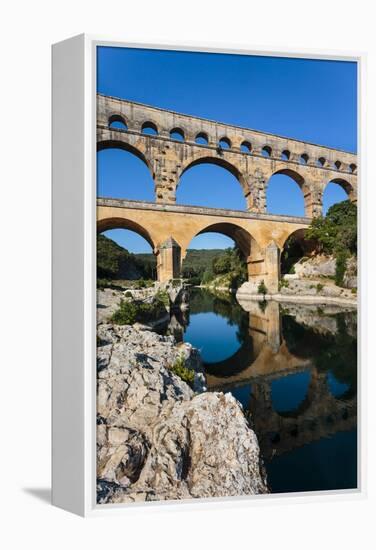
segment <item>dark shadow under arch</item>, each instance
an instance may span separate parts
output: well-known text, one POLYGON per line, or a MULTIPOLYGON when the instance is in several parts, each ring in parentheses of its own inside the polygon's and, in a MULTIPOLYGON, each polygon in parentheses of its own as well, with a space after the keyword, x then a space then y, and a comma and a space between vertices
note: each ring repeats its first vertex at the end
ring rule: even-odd
POLYGON ((302 228, 294 231, 287 237, 282 246, 280 258, 280 267, 282 275, 289 273, 293 265, 303 257, 309 255, 314 249, 316 245, 312 242, 305 238, 306 230, 302 228))

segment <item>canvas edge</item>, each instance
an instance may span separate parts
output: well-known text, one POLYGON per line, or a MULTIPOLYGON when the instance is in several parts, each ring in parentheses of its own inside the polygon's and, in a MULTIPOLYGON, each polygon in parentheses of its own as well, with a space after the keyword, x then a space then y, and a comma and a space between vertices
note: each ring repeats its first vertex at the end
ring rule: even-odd
POLYGON ((82 293, 84 297, 84 381, 81 395, 84 399, 83 423, 84 427, 84 464, 82 474, 84 481, 83 504, 77 514, 93 517, 123 513, 144 513, 146 509, 153 511, 163 511, 167 509, 185 511, 198 507, 207 509, 284 503, 319 502, 366 498, 366 390, 366 370, 364 353, 366 341, 366 332, 360 328, 365 326, 366 303, 364 296, 367 285, 365 263, 365 214, 363 206, 366 194, 365 165, 365 104, 366 54, 362 52, 343 52, 339 51, 280 49, 233 44, 213 43, 159 43, 129 42, 91 35, 80 35, 64 42, 81 38, 84 42, 84 127, 82 131, 84 138, 84 225, 84 277, 82 293), (359 415, 358 430, 358 488, 344 491, 320 491, 312 493, 296 493, 232 497, 220 499, 195 499, 191 501, 177 501, 123 504, 119 505, 96 505, 95 417, 96 405, 95 333, 96 229, 96 210, 95 206, 96 182, 96 49, 99 46, 157 49, 221 53, 233 53, 243 55, 253 55, 340 60, 358 62, 358 145, 360 190, 359 211, 359 241, 360 247, 359 264, 360 296, 358 312, 359 316, 358 333, 359 337, 358 356, 358 366, 363 365, 358 370, 358 411, 359 415))

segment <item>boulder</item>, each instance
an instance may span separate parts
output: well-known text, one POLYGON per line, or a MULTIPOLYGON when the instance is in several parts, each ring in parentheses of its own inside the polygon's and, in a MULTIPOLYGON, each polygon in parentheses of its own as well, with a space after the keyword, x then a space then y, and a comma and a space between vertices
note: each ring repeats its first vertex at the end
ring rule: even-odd
MULTIPOLYGON (((98 349, 97 452, 98 503, 111 503, 253 494, 264 493, 268 491, 260 463, 259 448, 256 435, 250 428, 239 403, 231 394, 211 393, 195 394, 190 386, 170 370, 169 366, 181 352, 183 346, 176 346, 173 338, 160 336, 152 332, 140 331, 133 327, 119 327, 101 324, 98 329, 101 344, 98 349)), ((193 350, 191 346, 186 351, 188 365, 193 350)))

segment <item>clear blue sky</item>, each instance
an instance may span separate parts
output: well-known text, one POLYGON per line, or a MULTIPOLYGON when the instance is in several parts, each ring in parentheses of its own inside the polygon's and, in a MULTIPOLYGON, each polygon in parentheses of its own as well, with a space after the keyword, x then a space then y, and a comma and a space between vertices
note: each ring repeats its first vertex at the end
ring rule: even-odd
MULTIPOLYGON (((266 57, 101 47, 98 51, 98 73, 97 90, 102 93, 224 122, 291 137, 349 151, 356 152, 356 86, 356 63, 266 57)), ((154 200, 152 177, 143 163, 131 154, 118 150, 106 150, 98 154, 98 195, 135 199, 154 200)), ((177 203, 241 209, 245 209, 245 201, 239 184, 233 176, 225 170, 213 165, 200 165, 189 170, 183 175, 177 194, 177 203)), ((302 194, 296 184, 283 175, 273 176, 268 189, 268 212, 302 215, 304 211, 302 194)), ((136 234, 122 230, 106 233, 131 251, 138 252, 150 251, 150 247, 136 234)), ((191 246, 198 248, 225 247, 232 243, 225 236, 203 235, 193 240, 191 246)), ((330 183, 324 197, 325 210, 334 203, 347 197, 340 187, 330 183)))

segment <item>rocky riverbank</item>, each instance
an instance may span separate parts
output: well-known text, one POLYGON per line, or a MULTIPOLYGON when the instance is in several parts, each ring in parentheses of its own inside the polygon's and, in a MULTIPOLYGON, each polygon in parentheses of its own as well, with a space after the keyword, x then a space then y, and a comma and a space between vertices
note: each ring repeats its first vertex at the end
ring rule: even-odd
POLYGON ((238 289, 236 295, 239 302, 247 300, 267 300, 271 299, 285 303, 295 302, 301 304, 322 304, 355 307, 357 306, 357 287, 356 260, 352 257, 348 260, 344 280, 344 286, 338 286, 335 282, 335 260, 333 256, 317 255, 309 259, 301 260, 294 265, 292 272, 281 276, 278 292, 269 293, 266 284, 260 292, 260 283, 251 281, 243 283, 238 289))
POLYGON ((141 326, 118 326, 102 322, 98 327, 97 459, 98 503, 110 503, 207 497, 223 497, 264 493, 268 491, 261 465, 257 437, 248 424, 240 405, 231 394, 205 392, 205 380, 198 352, 188 343, 177 345, 171 336, 163 337, 141 326))

